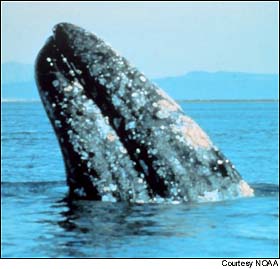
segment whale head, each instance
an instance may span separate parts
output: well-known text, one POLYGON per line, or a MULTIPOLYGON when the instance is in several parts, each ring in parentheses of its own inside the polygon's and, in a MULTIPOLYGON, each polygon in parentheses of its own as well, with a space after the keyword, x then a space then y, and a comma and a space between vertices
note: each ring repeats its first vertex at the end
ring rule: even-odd
POLYGON ((71 195, 95 200, 126 201, 197 201, 222 200, 222 199, 253 195, 253 191, 241 177, 235 168, 213 143, 204 131, 190 118, 182 110, 178 104, 102 40, 95 35, 70 23, 62 23, 54 26, 53 33, 39 53, 36 62, 36 80, 41 98, 56 134, 62 151, 71 195))

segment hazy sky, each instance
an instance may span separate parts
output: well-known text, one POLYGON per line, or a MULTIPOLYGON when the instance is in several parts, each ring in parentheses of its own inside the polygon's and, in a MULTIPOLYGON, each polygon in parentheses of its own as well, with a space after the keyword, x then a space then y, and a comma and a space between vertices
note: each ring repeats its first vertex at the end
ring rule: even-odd
POLYGON ((279 18, 278 3, 274 2, 211 2, 139 2, 135 3, 119 2, 67 2, 13 2, 2 2, 2 62, 13 61, 28 63, 33 63, 38 52, 51 32, 52 27, 57 23, 64 21, 76 24, 94 32, 101 37, 146 74, 154 78, 159 77, 183 74, 187 72, 196 70, 209 71, 234 71, 260 73, 278 73, 278 50, 279 46, 278 25, 279 18))

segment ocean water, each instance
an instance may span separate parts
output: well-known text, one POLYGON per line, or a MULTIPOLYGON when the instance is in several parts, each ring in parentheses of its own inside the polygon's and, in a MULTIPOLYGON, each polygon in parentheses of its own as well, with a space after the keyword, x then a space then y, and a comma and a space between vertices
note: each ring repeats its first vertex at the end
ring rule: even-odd
POLYGON ((279 200, 278 153, 279 149, 278 110, 278 102, 198 103, 180 103, 185 112, 197 121, 208 134, 212 140, 235 165, 245 180, 255 188, 256 197, 221 202, 198 204, 182 204, 174 205, 158 204, 130 205, 123 203, 112 203, 88 201, 63 202, 67 192, 63 161, 56 138, 40 102, 18 103, 2 103, 2 117, 1 226, 1 257, 221 257, 279 257, 279 200))

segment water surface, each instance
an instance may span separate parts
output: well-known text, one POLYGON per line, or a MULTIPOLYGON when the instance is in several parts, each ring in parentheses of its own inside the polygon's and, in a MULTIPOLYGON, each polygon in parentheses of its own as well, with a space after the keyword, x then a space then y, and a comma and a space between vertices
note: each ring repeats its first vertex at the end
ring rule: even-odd
POLYGON ((1 248, 3 257, 278 257, 279 246, 278 149, 278 102, 262 103, 181 103, 184 111, 198 122, 214 142, 235 165, 242 176, 256 189, 256 197, 214 203, 173 205, 159 204, 129 205, 125 203, 111 203, 88 201, 78 201, 72 202, 62 201, 66 194, 64 166, 56 138, 40 102, 29 103, 2 103, 2 137, 1 228, 1 248))

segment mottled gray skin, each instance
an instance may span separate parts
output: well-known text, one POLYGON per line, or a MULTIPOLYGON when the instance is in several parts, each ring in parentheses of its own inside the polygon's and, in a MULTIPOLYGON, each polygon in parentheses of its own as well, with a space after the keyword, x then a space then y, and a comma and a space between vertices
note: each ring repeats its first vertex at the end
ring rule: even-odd
POLYGON ((250 196, 254 193, 243 180, 232 164, 213 144, 209 138, 195 122, 185 115, 180 107, 169 97, 135 68, 130 65, 126 59, 120 56, 108 45, 93 34, 73 25, 64 23, 56 26, 53 35, 41 51, 37 59, 36 72, 37 83, 41 97, 60 143, 64 158, 71 194, 93 199, 139 202, 163 201, 211 201, 242 196, 250 196))
POLYGON ((67 174, 67 178, 71 197, 77 197, 98 200, 113 201, 120 200, 137 202, 147 200, 149 197, 147 193, 147 187, 146 183, 143 179, 145 175, 140 175, 134 170, 134 166, 113 128, 108 123, 108 119, 103 116, 99 108, 91 99, 87 98, 85 90, 77 78, 73 75, 75 71, 66 58, 62 55, 57 53, 57 48, 51 37, 37 59, 37 77, 37 81, 41 88, 40 95, 57 136, 63 153, 67 174))

